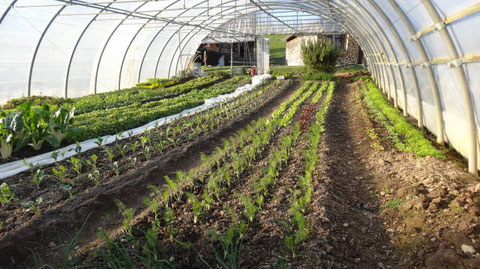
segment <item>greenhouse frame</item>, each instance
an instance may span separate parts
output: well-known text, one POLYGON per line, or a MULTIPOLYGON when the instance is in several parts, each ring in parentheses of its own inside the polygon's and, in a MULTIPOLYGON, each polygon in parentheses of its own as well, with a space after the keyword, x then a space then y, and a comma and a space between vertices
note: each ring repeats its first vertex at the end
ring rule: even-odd
POLYGON ((14 0, 1 3, 0 32, 2 36, 1 52, 2 100, 15 97, 43 94, 70 97, 103 92, 130 86, 149 77, 170 77, 184 69, 202 40, 210 34, 217 36, 246 36, 276 33, 324 31, 333 32, 347 31, 352 33, 367 53, 368 65, 375 79, 388 95, 394 96, 396 105, 407 108, 403 112, 417 118, 419 126, 426 126, 437 136, 438 144, 449 142, 469 159, 471 172, 480 167, 477 156, 479 151, 478 129, 480 124, 480 93, 478 89, 480 82, 474 74, 478 71, 478 27, 471 27, 480 23, 477 13, 480 7, 476 1, 446 2, 422 1, 246 1, 127 1, 48 1, 41 4, 37 1, 14 0), (299 22, 285 22, 267 10, 300 12, 318 16, 316 25, 299 22), (267 14, 267 20, 250 16, 259 13, 267 14), (235 25, 245 25, 241 29, 235 25))
MULTIPOLYGON (((269 146, 285 147, 278 153, 268 153, 267 146, 258 152, 253 149, 247 153, 224 153, 226 160, 237 158, 244 155, 250 157, 253 163, 258 161, 256 154, 270 159, 257 166, 260 176, 251 180, 252 186, 260 188, 258 181, 278 172, 267 170, 271 165, 275 168, 292 165, 287 161, 283 162, 281 153, 289 154, 297 145, 300 149, 303 144, 295 145, 297 137, 295 132, 310 132, 308 138, 319 145, 312 145, 314 154, 323 157, 332 155, 337 157, 345 155, 345 164, 343 158, 334 165, 326 158, 324 171, 316 166, 317 158, 308 159, 308 150, 303 149, 300 163, 312 161, 312 168, 307 165, 302 175, 291 175, 291 179, 305 180, 316 176, 317 172, 330 176, 339 164, 346 167, 355 166, 356 162, 348 159, 361 150, 367 151, 359 145, 366 142, 354 139, 365 134, 349 133, 342 134, 353 140, 358 147, 350 152, 350 146, 338 150, 338 155, 331 153, 333 146, 329 143, 338 139, 332 130, 339 131, 332 122, 345 123, 352 119, 354 113, 347 114, 342 108, 357 103, 358 113, 355 117, 363 117, 364 123, 355 123, 363 127, 372 144, 371 148, 379 149, 378 162, 369 160, 358 166, 361 171, 357 177, 354 171, 349 172, 353 181, 359 181, 369 177, 362 174, 369 169, 374 171, 376 166, 381 167, 379 174, 383 173, 393 178, 398 174, 404 173, 410 175, 408 180, 415 181, 413 196, 416 200, 407 203, 407 198, 397 197, 392 193, 404 187, 392 183, 383 189, 365 192, 364 197, 380 197, 385 204, 373 208, 362 201, 345 207, 359 207, 367 215, 376 210, 389 210, 385 215, 416 209, 431 213, 454 208, 467 212, 475 218, 473 222, 477 222, 480 215, 480 184, 466 188, 466 198, 458 199, 443 193, 463 195, 462 188, 439 183, 433 187, 428 187, 430 181, 458 176, 458 178, 477 177, 480 167, 480 0, 459 0, 451 1, 429 0, 170 0, 0 0, 0 84, 0 118, 2 126, 9 124, 14 127, 0 128, 5 134, 1 141, 2 157, 0 164, 0 250, 11 249, 4 258, 0 258, 0 267, 14 260, 15 252, 24 253, 27 247, 16 245, 12 242, 22 241, 22 237, 14 233, 26 217, 7 218, 11 211, 31 214, 32 218, 39 216, 46 219, 49 215, 42 215, 39 205, 42 201, 40 192, 42 179, 50 180, 56 177, 60 178, 63 199, 71 199, 60 206, 52 202, 52 208, 75 203, 75 216, 70 218, 89 218, 80 203, 76 204, 74 189, 98 205, 103 196, 99 194, 93 198, 83 189, 84 185, 67 182, 68 174, 94 184, 93 188, 98 188, 108 192, 117 187, 101 183, 102 173, 100 162, 109 160, 109 164, 105 166, 104 179, 128 178, 132 181, 151 174, 160 175, 165 178, 167 189, 172 190, 182 185, 169 177, 186 178, 197 172, 187 172, 200 163, 217 162, 212 167, 219 170, 225 164, 211 156, 221 153, 220 145, 226 149, 235 145, 234 139, 245 139, 245 145, 238 143, 247 149, 256 142, 247 139, 269 139, 277 135, 286 137, 276 138, 269 146), (348 35, 356 42, 362 57, 351 57, 360 60, 352 65, 362 70, 354 74, 340 75, 331 70, 314 72, 310 69, 296 69, 294 74, 277 71, 283 68, 272 64, 272 55, 279 52, 272 48, 273 37, 277 37, 276 42, 290 36, 309 36, 322 41, 321 36, 329 36, 348 35), (77 126, 71 128, 49 127, 52 135, 44 137, 55 138, 53 142, 45 138, 40 142, 26 135, 27 131, 17 135, 8 133, 18 126, 11 122, 25 117, 21 127, 25 130, 49 124, 34 118, 34 112, 41 109, 49 110, 51 122, 58 118, 57 126, 67 125, 78 120, 80 127, 85 128, 72 136, 67 131, 82 129, 77 126), (438 165, 439 160, 443 161, 438 171, 447 171, 447 167, 458 167, 451 175, 433 172, 416 182, 415 169, 423 169, 428 161, 438 165), (33 185, 25 189, 39 195, 16 198, 10 190, 23 190, 24 186, 17 182, 17 178, 32 178, 33 185), (384 157, 384 150, 412 154, 400 157, 410 161, 409 166, 393 165, 398 159, 384 157), (201 139, 218 142, 219 146, 200 152, 198 142, 189 134, 202 134, 201 139), (219 68, 208 66, 207 61, 208 49, 223 57, 219 68), (159 153, 150 159, 155 146, 149 147, 151 130, 159 130, 160 142, 156 149, 159 153), (237 125, 245 128, 244 134, 256 128, 267 134, 263 136, 255 134, 247 138, 242 138, 242 131, 232 134, 237 125), (38 97, 57 98, 48 106, 28 101, 19 105, 21 100, 34 100, 38 97), (429 154, 418 153, 409 143, 420 137, 424 140, 417 146, 429 154), (186 131, 178 132, 180 138, 170 137, 164 141, 162 137, 180 130, 183 125, 186 131), (209 131, 200 124, 194 128, 194 120, 209 122, 209 131), (273 89, 278 86, 281 91, 285 91, 285 97, 274 96, 273 89), (407 159, 414 155, 419 158, 430 156, 435 160, 412 160, 407 159), (341 85, 342 93, 335 96, 333 92, 335 85, 341 85), (374 96, 369 90, 374 87, 378 88, 382 96, 374 96), (346 113, 338 117, 327 110, 331 101, 334 113, 346 113), (234 66, 234 57, 241 59, 245 64, 234 66), (139 137, 138 141, 114 148, 116 143, 129 143, 139 137), (323 141, 325 148, 317 153, 317 147, 322 143, 315 140, 323 141), (232 113, 232 118, 217 116, 222 113, 232 113), (439 195, 431 195, 433 188, 439 188, 439 195), (340 99, 349 101, 342 106, 338 105, 340 99), (90 156, 82 155, 91 150, 96 153, 90 156), (190 164, 180 166, 184 157, 190 164), (80 104, 86 106, 79 109, 71 104, 80 104), (319 137, 322 132, 327 132, 331 136, 319 137), (17 199, 21 207, 12 208, 17 199), (353 89, 357 91, 356 95, 345 91, 353 89), (76 159, 77 155, 84 156, 85 161, 76 159), (107 94, 118 92, 118 96, 111 97, 107 94), (320 92, 315 98, 315 90, 323 91, 325 95, 320 92), (191 157, 186 156, 189 151, 195 152, 191 157), (24 147, 14 147, 14 141, 24 147), (166 169, 155 174, 154 169, 166 169), (297 116, 296 108, 304 113, 297 116), (82 98, 90 96, 83 104, 82 98), (125 169, 121 174, 123 160, 125 169), (310 106, 302 104, 308 100, 310 106), (111 145, 111 151, 107 150, 107 145, 111 145), (176 146, 185 148, 173 150, 176 146), (180 158, 173 161, 166 158, 180 158), (252 62, 244 60, 252 57, 252 62), (262 108, 269 112, 259 112, 262 108), (254 124, 264 124, 261 128, 254 124), (290 123, 293 127, 286 131, 290 123), (2 151, 6 147, 9 154, 2 151), (98 100, 91 96, 100 96, 98 100), (178 167, 180 172, 172 170, 178 167), (293 96, 291 101, 284 101, 293 96), (94 105, 86 104, 95 101, 94 105), (102 127, 106 128, 94 133, 102 127), (26 123, 30 120, 31 127, 26 123), (231 120, 231 126, 226 123, 231 120), (116 157, 110 157, 116 152, 116 157), (62 109, 61 104, 67 105, 62 109), (158 93, 158 89, 165 92, 158 93), (138 153, 138 157, 131 157, 138 153), (226 69, 228 74, 223 73, 226 69)), ((159 196, 164 195, 165 211, 173 210, 168 205, 187 201, 187 208, 209 211, 223 206, 198 202, 209 193, 195 194, 201 198, 196 198, 194 191, 182 193, 178 196, 162 193, 150 185, 152 192, 159 196)), ((455 245, 460 256, 476 261, 478 263, 462 263, 460 268, 479 268, 478 251, 480 241, 473 240, 471 244, 464 243, 455 245), (478 250, 469 249, 470 244, 478 250)), ((307 218, 307 212, 320 212, 318 208, 304 206, 303 210, 287 210, 294 216, 288 224, 298 230, 306 229, 319 226, 303 224, 301 222, 314 222, 315 217, 307 218)), ((228 192, 228 196, 241 201, 240 209, 262 210, 263 199, 275 199, 282 195, 257 194, 256 200, 248 200, 247 196, 228 192)), ((302 267, 296 252, 305 240, 294 241, 302 235, 292 234, 279 240, 286 243, 290 265, 302 267)), ((316 195, 311 189, 314 184, 310 182, 305 189, 286 186, 289 196, 280 202, 294 200, 303 195, 316 195)), ((134 219, 133 212, 128 211, 127 206, 115 200, 108 210, 118 212, 124 218, 134 219)), ((242 178, 243 173, 237 172, 233 166, 221 171, 221 178, 242 178)), ((223 261, 233 257, 219 257, 221 253, 217 248, 208 262, 221 260, 217 268, 241 268, 224 265, 223 261)), ((188 250, 188 237, 177 239, 169 229, 170 242, 175 242, 188 250)), ((241 244, 244 235, 240 231, 245 227, 232 225, 222 232, 238 232, 241 244)), ((350 229, 349 218, 341 219, 331 230, 338 228, 350 229)), ((211 238, 215 238, 214 248, 225 243, 219 233, 210 233, 211 238)), ((125 235, 130 239, 136 236, 129 228, 128 221, 123 221, 125 235)), ((46 238, 49 233, 42 230, 42 237, 31 234, 26 235, 24 240, 46 238)), ((246 223, 255 224, 256 216, 245 213, 246 223)), ((193 223, 198 227, 197 220, 206 216, 193 211, 193 223)), ((296 52, 305 54, 308 42, 298 46, 296 52)), ((224 217, 229 214, 230 207, 225 205, 220 216, 224 217)), ((425 265, 436 259, 432 258, 416 268, 438 268, 425 265)), ((76 219, 75 228, 80 231, 85 226, 76 219)), ((255 267, 243 258, 244 268, 255 267)), ((428 217, 413 220, 424 225, 428 217)), ((342 189, 343 195, 354 193, 356 191, 342 189)), ((449 220, 451 216, 446 213, 438 218, 449 220)), ((164 268, 157 264, 151 263, 148 268, 164 268)), ((148 243, 151 235, 149 230, 144 232, 148 243)), ((138 206, 135 212, 139 215, 145 209, 138 206)), ((36 257, 32 254, 33 258, 23 262, 30 265, 36 257)), ((88 227, 87 232, 94 234, 96 228, 88 227)), ((104 237, 107 243, 112 234, 105 233, 104 237)), ((182 253, 179 247, 172 247, 175 253, 182 253)), ((337 60, 337 66, 333 65, 332 69, 349 68, 344 66, 338 66, 337 60)), ((196 262, 204 258, 203 253, 199 253, 196 262)), ((97 225, 103 217, 94 216, 97 225)), ((223 194, 216 194, 215 199, 220 200, 223 194)), ((204 174, 213 177, 214 173, 208 171, 204 174)), ((417 232, 420 224, 410 229, 417 232)), ((324 243, 319 241, 311 244, 316 246, 324 243)), ((276 264, 280 264, 284 253, 278 259, 276 264)), ((478 232, 479 225, 475 224, 477 228, 468 228, 478 232)), ((143 247, 143 253, 151 250, 147 247, 143 247)), ((383 263, 379 262, 377 267, 384 268, 383 263)), ((282 228, 264 228, 280 231, 282 228)), ((60 243, 51 243, 53 249, 60 243)), ((184 266, 191 260, 182 260, 184 266)), ((347 129, 354 133, 360 129, 347 129)), ((51 217, 64 215, 51 213, 51 217)), ((49 262, 57 257, 49 256, 49 262)), ((235 266, 242 264, 236 259, 235 266)), ((268 185, 263 190, 268 193, 268 185)), ((121 195, 113 191, 115 197, 121 195)), ((35 222, 27 222, 33 227, 35 222)), ((51 242, 41 242, 46 246, 51 242)), ((167 258, 165 263, 173 262, 167 258)), ((99 209, 89 205, 85 207, 99 209)), ((347 53, 339 50, 338 54, 347 53)), ((317 268, 324 268, 324 263, 317 268)), ((47 225, 38 227, 54 227, 47 225)), ((311 197, 306 197, 307 203, 311 197)), ((124 252, 118 250, 125 257, 124 252)))

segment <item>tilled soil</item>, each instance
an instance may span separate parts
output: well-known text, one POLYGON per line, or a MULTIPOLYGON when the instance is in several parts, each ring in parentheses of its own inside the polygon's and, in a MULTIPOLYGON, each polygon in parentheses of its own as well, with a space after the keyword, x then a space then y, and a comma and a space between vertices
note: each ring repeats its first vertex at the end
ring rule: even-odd
POLYGON ((64 252, 64 245, 70 242, 81 228, 82 224, 87 223, 77 239, 80 246, 77 250, 78 254, 98 243, 96 234, 98 230, 105 229, 109 232, 114 233, 121 227, 122 219, 114 200, 119 199, 129 208, 134 208, 137 219, 141 219, 147 212, 141 198, 147 197, 150 191, 146 186, 151 185, 162 185, 164 175, 170 175, 179 170, 187 170, 197 165, 200 160, 200 152, 208 153, 213 151, 221 139, 228 137, 252 121, 270 113, 274 108, 298 89, 299 84, 295 83, 287 89, 280 91, 255 109, 225 124, 214 132, 205 135, 185 145, 171 150, 160 157, 144 163, 135 170, 122 175, 114 181, 99 185, 73 197, 61 206, 48 212, 7 234, 0 239, 0 265, 5 265, 9 268, 23 268, 31 264, 35 258, 41 258, 35 263, 61 264, 64 252), (31 257, 32 252, 37 257, 31 257))
POLYGON ((365 107, 357 102, 358 85, 349 84, 346 77, 337 87, 326 122, 326 130, 320 150, 320 158, 316 173, 316 190, 309 219, 313 236, 303 247, 305 259, 293 268, 474 268, 480 268, 480 257, 478 253, 480 249, 480 222, 479 218, 480 188, 478 177, 468 174, 458 159, 441 160, 432 157, 418 158, 412 154, 396 151, 388 138, 388 134, 366 111, 365 107), (367 134, 372 129, 377 135, 379 139, 373 139, 367 134), (317 264, 312 264, 312 258, 319 259, 317 264))
MULTIPOLYGON (((301 152, 306 146, 300 142, 294 150, 290 160, 272 191, 272 195, 249 228, 240 263, 243 268, 455 268, 480 268, 480 185, 478 177, 468 174, 462 163, 451 154, 447 161, 430 157, 418 158, 411 154, 395 150, 386 130, 370 115, 358 98, 358 84, 352 84, 346 76, 341 80, 334 93, 318 152, 319 158, 314 176, 314 191, 311 202, 306 213, 310 230, 309 238, 299 247, 297 258, 292 258, 284 243, 285 231, 288 227, 288 199, 295 186, 295 180, 302 172, 303 162, 301 152), (377 138, 372 138, 372 131, 377 138)), ((259 111, 254 111, 239 124, 205 139, 195 146, 181 150, 160 168, 157 163, 149 164, 125 176, 125 181, 117 188, 100 192, 83 202, 85 206, 69 212, 76 220, 59 221, 69 215, 53 216, 59 224, 41 226, 53 231, 42 236, 32 237, 47 246, 54 232, 71 230, 61 240, 72 237, 72 232, 78 229, 89 212, 94 211, 81 242, 95 247, 94 232, 103 227, 112 232, 120 226, 121 219, 112 200, 117 197, 126 202, 126 206, 135 209, 138 221, 146 223, 149 212, 137 201, 149 193, 145 186, 179 169, 186 170, 198 164, 201 152, 209 153, 219 144, 220 138, 227 137, 250 121, 268 114, 294 90, 277 98, 259 111)), ((212 263, 212 250, 207 249, 209 242, 201 230, 205 228, 220 228, 225 225, 228 218, 223 211, 216 219, 208 218, 208 223, 203 224, 181 238, 198 242, 194 249, 202 248, 207 260, 212 263)), ((189 256, 179 245, 169 244, 164 239, 168 252, 182 268, 206 268, 195 251, 189 256)), ((265 166, 265 160, 277 148, 275 142, 253 169, 245 174, 247 182, 260 169, 265 166)), ((51 253, 45 261, 59 261, 60 250, 54 251, 55 246, 45 247, 39 253, 51 253)), ((242 209, 235 204, 233 195, 225 198, 224 202, 233 208, 242 209)), ((246 185, 238 184, 232 192, 248 192, 246 185)), ((192 212, 187 205, 182 212, 186 216, 192 212)), ((286 134, 280 131, 278 137, 286 134)))

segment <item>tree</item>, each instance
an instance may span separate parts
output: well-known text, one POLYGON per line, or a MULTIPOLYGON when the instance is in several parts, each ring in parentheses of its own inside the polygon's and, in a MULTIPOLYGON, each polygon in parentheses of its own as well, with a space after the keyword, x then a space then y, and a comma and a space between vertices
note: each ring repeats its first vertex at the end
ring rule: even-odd
POLYGON ((341 50, 334 45, 328 40, 316 39, 318 40, 308 40, 302 44, 301 49, 302 58, 305 65, 308 70, 312 71, 329 72, 333 72, 335 68, 336 61, 340 55, 341 50))

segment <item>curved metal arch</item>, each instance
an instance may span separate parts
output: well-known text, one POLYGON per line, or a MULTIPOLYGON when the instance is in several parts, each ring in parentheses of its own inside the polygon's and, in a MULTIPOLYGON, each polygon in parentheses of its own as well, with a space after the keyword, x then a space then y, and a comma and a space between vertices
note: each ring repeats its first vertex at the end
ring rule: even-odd
MULTIPOLYGON (((153 74, 153 77, 157 77, 158 65, 160 63, 160 59, 162 58, 163 53, 173 37, 179 29, 183 28, 184 25, 182 25, 182 26, 170 36, 160 52, 160 53, 155 64, 155 70, 153 74)), ((208 0, 204 0, 204 1, 198 3, 188 9, 185 10, 179 14, 179 16, 184 14, 184 13, 189 11, 193 8, 208 2, 208 0)), ((158 33, 162 32, 170 23, 168 23, 161 29, 160 29, 158 33)), ((197 15, 195 18, 198 17, 199 14, 204 14, 206 11, 203 12, 198 14, 197 15)), ((206 9, 207 11, 210 9, 206 9)), ((156 38, 157 34, 155 37, 156 38)))
MULTIPOLYGON (((158 66, 161 58, 168 44, 180 29, 181 29, 185 26, 182 25, 176 32, 171 35, 165 44, 165 45, 159 55, 156 62, 154 75, 155 77, 157 76, 158 66)), ((196 18, 199 16, 204 14, 205 13, 209 13, 212 8, 208 8, 203 11, 204 12, 199 13, 194 17, 196 18)), ((168 77, 170 77, 170 74, 171 64, 173 60, 173 58, 176 53, 178 49, 178 47, 172 55, 172 59, 170 62, 168 74, 168 77)), ((201 2, 194 6, 196 6, 208 2, 208 0, 204 0, 206 1, 201 2)), ((231 0, 231 1, 226 2, 223 4, 235 2, 235 0, 231 0)), ((179 42, 179 46, 181 46, 180 40, 179 42)), ((232 8, 228 8, 231 9, 235 9, 233 6, 232 8)), ((207 19, 203 21, 206 22, 204 21, 209 20, 207 19)), ((201 30, 200 28, 198 32, 201 30)))
MULTIPOLYGON (((467 81, 465 70, 464 70, 462 65, 456 65, 455 70, 465 104, 467 126, 469 134, 469 141, 468 168, 470 173, 477 174, 477 165, 478 167, 477 158, 477 129, 476 125, 472 99, 467 81)), ((451 59, 459 59, 459 54, 458 49, 453 41, 453 40, 445 25, 439 30, 443 41, 449 52, 451 59)), ((430 0, 421 0, 421 2, 426 9, 434 24, 438 24, 442 25, 443 21, 438 11, 432 4, 430 0)))
MULTIPOLYGON (((378 39, 379 43, 382 47, 384 52, 385 52, 385 56, 390 63, 391 61, 387 55, 387 50, 396 63, 398 61, 397 55, 392 45, 390 40, 383 29, 380 26, 377 19, 357 0, 352 0, 355 4, 363 12, 356 12, 358 13, 357 17, 365 15, 373 22, 373 26, 379 31, 374 32, 378 39)), ((383 63, 386 69, 390 71, 391 77, 391 81, 389 81, 389 89, 388 94, 390 99, 391 95, 391 83, 393 83, 393 92, 394 98, 393 96, 395 107, 398 107, 397 81, 397 80, 394 74, 394 70, 392 66, 387 64, 383 63)), ((397 75, 402 82, 403 80, 403 76, 400 70, 396 69, 397 75)), ((401 89, 405 91, 405 87, 401 89)))
MULTIPOLYGON (((343 12, 348 20, 352 21, 351 25, 364 37, 365 46, 370 47, 370 49, 372 56, 375 61, 371 61, 371 68, 377 76, 377 82, 380 82, 381 87, 384 92, 387 92, 387 82, 389 73, 385 66, 378 63, 383 62, 382 55, 383 51, 380 51, 381 46, 379 46, 376 40, 373 36, 369 38, 369 31, 362 24, 357 24, 354 19, 356 16, 345 11, 343 12)), ((345 8, 337 3, 331 3, 329 4, 334 5, 340 8, 345 8)), ((358 17, 363 21, 365 25, 369 25, 363 17, 358 17)), ((372 28, 370 32, 374 31, 372 28)), ((380 40, 377 41, 381 44, 380 40)))
MULTIPOLYGON (((281 9, 295 10, 299 9, 304 12, 321 17, 325 17, 325 15, 323 14, 318 14, 312 11, 308 11, 303 9, 298 8, 299 4, 289 3, 280 4, 274 4, 275 7, 279 6, 283 8, 281 9)), ((181 47, 180 54, 181 54, 185 47, 190 41, 200 30, 199 29, 196 33, 192 34, 191 34, 189 39, 182 48, 181 47)), ((251 7, 255 10, 242 14, 242 16, 246 16, 255 12, 258 12, 259 10, 255 5, 251 7)), ((178 70, 178 66, 179 62, 181 56, 179 58, 178 56, 176 63, 175 70, 178 70)), ((177 48, 172 56, 172 60, 170 61, 172 64, 173 60, 175 54, 176 55, 178 48, 177 48)), ((234 18, 230 20, 229 20, 222 24, 224 25, 238 18, 234 18)), ((168 74, 170 77, 171 70, 171 63, 169 69, 168 74)), ((212 21, 213 23, 222 18, 218 18, 212 21)), ((184 41, 187 36, 185 36, 180 43, 184 41)), ((233 9, 232 7, 228 10, 233 9)), ((178 46, 180 47, 182 45, 181 44, 178 46)), ((314 2, 318 4, 316 1, 314 2)), ((232 2, 234 1, 229 1, 232 2)))
POLYGON ((0 24, 1 24, 9 12, 14 6, 15 4, 18 0, 13 0, 6 9, 0 17, 0 24))
MULTIPOLYGON (((130 41, 128 45, 124 55, 121 62, 119 74, 118 89, 121 89, 121 82, 123 67, 124 63, 131 46, 136 38, 139 34, 144 28, 147 24, 153 20, 151 19, 150 19, 140 27, 130 41)), ((176 0, 178 1, 175 1, 166 6, 165 9, 167 9, 177 3, 181 1, 180 0, 176 0)), ((155 17, 161 14, 164 10, 161 10, 154 15, 155 17)), ((143 65, 143 60, 142 63, 143 65)))
MULTIPOLYGON (((370 24, 363 15, 364 14, 356 10, 354 6, 348 4, 344 1, 341 1, 344 6, 349 6, 352 8, 347 8, 347 10, 353 10, 354 14, 345 11, 345 14, 348 14, 348 18, 352 21, 352 24, 356 24, 355 23, 354 17, 359 19, 363 22, 357 26, 363 29, 364 27, 366 32, 364 34, 369 41, 370 39, 372 43, 372 48, 377 51, 378 67, 381 71, 380 72, 384 77, 384 90, 387 94, 388 98, 390 98, 391 86, 392 80, 395 84, 395 77, 393 73, 393 69, 389 66, 387 67, 384 63, 385 61, 384 56, 388 61, 387 54, 387 50, 378 32, 382 33, 382 32, 378 24, 373 21, 373 25, 370 24)), ((389 40, 383 35, 386 43, 390 45, 389 40)), ((397 57, 392 50, 391 53, 392 57, 397 57)))
MULTIPOLYGON (((440 98, 437 86, 435 82, 432 70, 430 66, 428 66, 427 71, 432 89, 432 93, 433 93, 437 124, 437 141, 440 145, 444 145, 445 142, 444 137, 444 122, 441 105, 440 98)), ((367 0, 380 15, 390 29, 393 34, 396 41, 400 48, 405 59, 410 63, 412 62, 411 57, 407 50, 404 41, 400 37, 397 31, 392 22, 379 6, 373 1, 367 0)), ((419 89, 418 79, 415 71, 413 68, 409 68, 414 81, 414 86, 419 89)), ((419 47, 417 41, 417 49, 420 53, 424 61, 428 61, 428 58, 426 58, 426 52, 422 50, 423 46, 419 47)), ((405 94, 405 99, 406 98, 406 92, 405 94)))
MULTIPOLYGON (((302 8, 299 8, 299 4, 291 3, 283 3, 281 4, 280 3, 272 5, 276 7, 278 6, 283 8, 281 9, 286 9, 294 11, 300 11, 313 15, 321 17, 325 17, 325 15, 316 13, 315 12, 310 10, 306 10, 302 8)), ((195 33, 196 34, 191 34, 190 38, 189 39, 181 49, 180 52, 180 56, 186 46, 190 41, 200 30, 195 33)), ((259 11, 259 9, 252 5, 253 11, 247 12, 243 14, 242 15, 242 16, 246 16, 259 11)), ((181 56, 177 58, 177 59, 175 67, 175 70, 178 70, 178 66, 179 62, 181 56)), ((239 18, 234 18, 232 19, 227 21, 222 24, 223 25, 227 24, 234 20, 239 18)), ((316 1, 311 1, 313 2, 309 4, 320 4, 316 1)), ((222 18, 218 18, 212 21, 213 23, 222 18)), ((270 7, 271 5, 270 3, 269 8, 270 9, 275 9, 270 7)), ((170 67, 169 69, 169 76, 170 74, 170 67)), ((173 57, 172 56, 172 60, 171 63, 173 61, 173 57)), ((185 40, 186 36, 182 41, 185 40)), ((174 52, 176 53, 178 49, 179 48, 174 52)), ((323 8, 325 7, 321 6, 319 6, 323 8)))
MULTIPOLYGON (((118 29, 123 23, 130 15, 127 15, 116 25, 108 37, 102 49, 100 54, 96 65, 96 69, 94 79, 94 94, 98 93, 97 92, 97 84, 99 70, 103 55, 108 44, 115 33, 118 29)), ((147 4, 148 4, 148 1, 141 4, 132 11, 131 13, 135 12, 142 7, 147 4)))
POLYGON ((27 90, 27 95, 31 97, 31 86, 33 71, 34 66, 37 54, 40 46, 42 42, 45 35, 53 22, 58 16, 66 7, 67 6, 62 6, 55 14, 50 20, 42 32, 42 33, 36 46, 34 52, 30 66, 28 79, 27 90))
POLYGON ((77 39, 77 40, 72 50, 69 60, 67 68, 66 76, 65 81, 65 90, 64 88, 65 94, 65 98, 69 97, 68 96, 68 87, 70 71, 72 62, 78 46, 81 40, 86 32, 89 28, 90 26, 96 19, 104 10, 112 5, 116 0, 112 0, 114 1, 105 6, 105 8, 99 11, 86 25, 77 39))

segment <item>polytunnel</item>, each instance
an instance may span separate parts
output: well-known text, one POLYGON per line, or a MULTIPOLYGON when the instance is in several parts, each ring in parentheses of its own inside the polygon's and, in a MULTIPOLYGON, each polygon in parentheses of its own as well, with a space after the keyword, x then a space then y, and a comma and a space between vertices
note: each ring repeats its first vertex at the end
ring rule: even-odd
POLYGON ((0 268, 207 268, 480 268, 480 185, 478 178, 480 159, 480 0, 16 0, 0 0, 0 254, 0 268))
POLYGON ((472 173, 480 166, 477 156, 479 148, 478 132, 480 107, 480 79, 473 74, 479 71, 479 2, 474 0, 454 1, 396 1, 392 0, 324 1, 243 1, 239 0, 163 1, 123 0, 113 1, 64 1, 5 0, 0 4, 1 14, 0 21, 1 49, 0 53, 1 101, 20 96, 47 95, 74 97, 114 90, 133 85, 149 77, 170 77, 184 69, 203 39, 212 33, 218 36, 252 36, 271 33, 310 32, 312 28, 351 32, 367 53, 368 67, 375 80, 405 113, 416 118, 420 127, 425 126, 435 134, 439 144, 449 142, 469 159, 469 168, 472 173), (273 12, 308 13, 323 19, 314 26, 286 20, 273 12), (256 19, 251 14, 265 14, 269 20, 256 19), (237 27, 241 21, 245 22, 242 27, 237 27))

